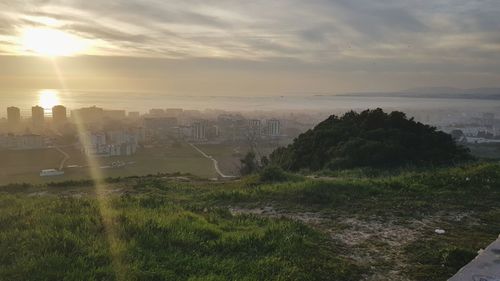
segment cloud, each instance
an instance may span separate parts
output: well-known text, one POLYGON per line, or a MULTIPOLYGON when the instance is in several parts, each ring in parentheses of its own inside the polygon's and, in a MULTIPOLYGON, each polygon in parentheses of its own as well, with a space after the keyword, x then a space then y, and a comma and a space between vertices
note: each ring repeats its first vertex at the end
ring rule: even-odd
POLYGON ((235 67, 246 61, 272 63, 293 62, 289 67, 303 67, 310 64, 316 69, 326 69, 330 71, 439 72, 443 71, 499 74, 500 54, 500 2, 496 0, 443 0, 427 1, 405 0, 316 0, 312 1, 292 0, 263 1, 201 0, 172 1, 154 0, 133 1, 125 0, 92 1, 87 0, 34 0, 30 1, 12 1, 0 3, 0 54, 19 55, 14 38, 22 27, 42 24, 35 17, 44 17, 57 20, 58 28, 96 42, 92 55, 174 59, 187 61, 196 59, 233 60, 235 67))

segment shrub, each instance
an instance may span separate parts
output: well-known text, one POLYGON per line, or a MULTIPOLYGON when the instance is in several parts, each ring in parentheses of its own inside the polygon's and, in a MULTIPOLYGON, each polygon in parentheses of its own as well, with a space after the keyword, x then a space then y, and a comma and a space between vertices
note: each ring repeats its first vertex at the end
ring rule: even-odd
POLYGON ((260 182, 280 182, 291 181, 296 180, 300 178, 300 176, 292 174, 286 172, 281 168, 277 166, 270 166, 266 167, 260 172, 259 177, 260 182))

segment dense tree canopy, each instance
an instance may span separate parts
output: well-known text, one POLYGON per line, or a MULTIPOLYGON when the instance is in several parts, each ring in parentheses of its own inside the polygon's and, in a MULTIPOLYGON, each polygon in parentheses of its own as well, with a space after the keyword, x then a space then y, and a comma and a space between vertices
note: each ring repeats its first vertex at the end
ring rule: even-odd
POLYGON ((401 112, 395 111, 388 114, 381 109, 374 109, 357 113, 353 111, 347 113, 340 117, 333 115, 310 130, 300 135, 289 146, 276 149, 270 156, 271 162, 289 170, 307 169, 311 170, 330 169, 340 169, 358 167, 374 167, 379 168, 409 166, 445 165, 467 160, 471 158, 468 150, 456 144, 450 135, 437 130, 433 127, 415 121, 401 112))

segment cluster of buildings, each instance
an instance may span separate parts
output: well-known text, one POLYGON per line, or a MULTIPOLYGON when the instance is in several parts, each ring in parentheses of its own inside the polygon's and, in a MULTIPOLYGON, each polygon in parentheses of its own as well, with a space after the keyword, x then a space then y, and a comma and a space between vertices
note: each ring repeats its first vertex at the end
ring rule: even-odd
MULTIPOLYGON (((31 108, 31 118, 22 118, 20 109, 16 107, 7 107, 7 119, 0 123, 0 149, 36 149, 45 147, 49 143, 48 138, 73 137, 83 153, 108 156, 133 155, 141 145, 163 145, 179 141, 213 143, 258 145, 265 143, 275 144, 288 142, 301 133, 307 130, 326 117, 298 112, 291 112, 286 116, 275 113, 263 112, 243 113, 218 110, 186 110, 181 108, 153 109, 144 114, 122 110, 109 110, 94 106, 71 110, 69 116, 66 107, 58 105, 48 110, 36 105, 31 108)), ((478 113, 455 112, 413 112, 417 119, 431 120, 439 119, 440 123, 433 122, 440 130, 450 133, 460 142, 471 143, 500 142, 500 120, 492 112, 478 113)))
POLYGON ((44 137, 40 135, 32 134, 12 135, 14 134, 4 134, 0 136, 0 149, 17 150, 23 150, 40 149, 45 147, 46 145, 44 137))
POLYGON ((145 134, 143 128, 136 128, 134 129, 117 130, 107 131, 87 131, 79 135, 80 143, 80 148, 83 153, 88 155, 103 156, 107 157, 110 156, 130 156, 136 153, 140 145, 144 144, 145 140, 145 134))
POLYGON ((238 114, 220 114, 213 118, 205 117, 204 119, 201 113, 192 111, 188 112, 184 112, 180 109, 172 110, 166 110, 164 115, 157 114, 159 110, 150 111, 150 113, 144 117, 143 123, 148 139, 155 141, 162 141, 170 139, 180 139, 193 142, 216 142, 223 143, 244 141, 250 139, 263 140, 268 139, 276 139, 282 137, 281 124, 280 120, 273 118, 267 119, 263 121, 259 119, 247 119, 238 114), (177 112, 176 117, 167 113, 169 112, 177 112))
POLYGON ((494 113, 488 112, 482 114, 479 116, 475 116, 464 119, 458 120, 455 122, 438 127, 444 131, 451 134, 458 142, 465 143, 471 143, 475 144, 484 143, 500 143, 500 119, 496 119, 494 113))
POLYGON ((31 107, 31 118, 22 118, 20 109, 16 107, 7 107, 7 117, 4 123, 0 122, 0 149, 30 149, 43 148, 48 143, 53 143, 48 138, 65 138, 70 139, 74 136, 74 144, 78 146, 83 153, 104 156, 133 155, 142 145, 164 145, 175 142, 184 141, 188 142, 225 143, 237 144, 242 143, 254 145, 265 142, 271 142, 275 143, 281 140, 294 137, 299 133, 311 127, 311 124, 300 124, 301 117, 287 119, 277 118, 271 114, 256 114, 244 117, 241 113, 215 110, 198 111, 179 108, 153 109, 144 114, 122 110, 107 110, 96 106, 76 109, 69 111, 63 105, 58 105, 48 110, 38 106, 31 107))
MULTIPOLYGON (((37 130, 43 129, 46 124, 46 110, 39 106, 33 106, 31 109, 31 124, 28 124, 25 128, 37 130)), ((23 129, 21 110, 17 107, 7 107, 7 120, 8 130, 15 132, 23 129)), ((51 119, 53 124, 63 124, 67 122, 67 108, 61 105, 57 105, 52 108, 51 113, 52 118, 51 119)))
MULTIPOLYGON (((6 125, 4 129, 0 131, 0 149, 19 150, 40 149, 47 146, 47 140, 43 133, 47 127, 46 110, 39 106, 33 106, 31 109, 31 118, 26 122, 22 118, 20 109, 16 107, 8 107, 6 125)), ((52 108, 52 120, 51 125, 56 126, 65 125, 67 121, 66 108, 63 106, 59 105, 52 108)))

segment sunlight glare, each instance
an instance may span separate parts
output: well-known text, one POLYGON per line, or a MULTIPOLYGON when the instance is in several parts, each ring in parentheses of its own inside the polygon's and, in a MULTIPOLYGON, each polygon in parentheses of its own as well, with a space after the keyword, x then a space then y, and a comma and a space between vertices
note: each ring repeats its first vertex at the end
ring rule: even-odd
POLYGON ((68 56, 75 55, 82 52, 88 48, 88 42, 80 37, 52 28, 27 28, 22 32, 21 39, 23 48, 28 51, 33 52, 39 55, 55 57, 56 56, 68 56))
POLYGON ((59 93, 58 91, 54 90, 43 90, 39 92, 39 105, 45 109, 45 110, 49 110, 53 107, 60 104, 59 93))

